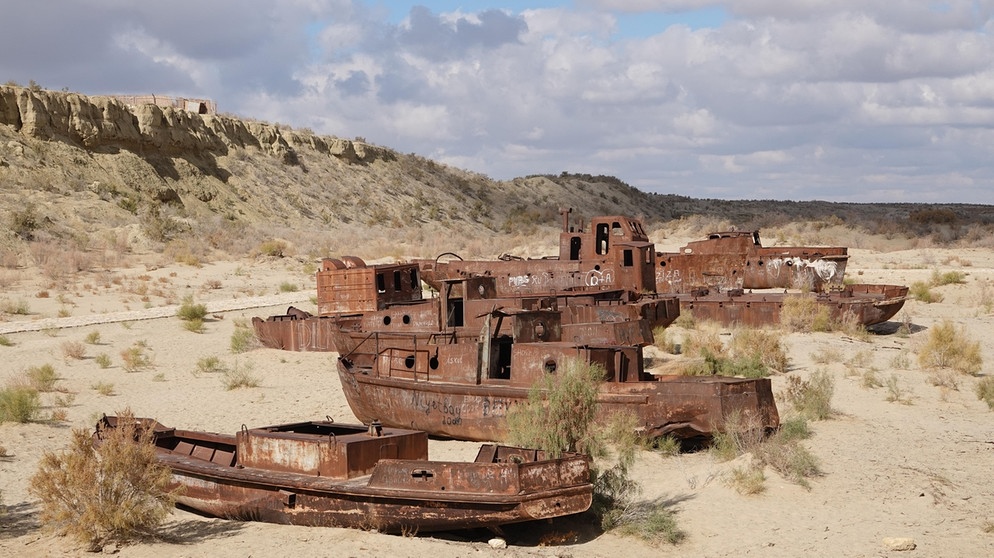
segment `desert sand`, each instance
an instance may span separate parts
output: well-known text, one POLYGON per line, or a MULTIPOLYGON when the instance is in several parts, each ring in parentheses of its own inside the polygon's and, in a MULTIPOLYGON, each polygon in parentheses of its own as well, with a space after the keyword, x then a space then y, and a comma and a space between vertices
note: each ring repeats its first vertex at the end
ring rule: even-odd
MULTIPOLYGON (((687 538, 679 545, 650 546, 636 539, 596 531, 583 519, 505 530, 508 549, 490 548, 487 533, 403 537, 345 528, 312 528, 226 521, 176 510, 163 528, 161 540, 105 549, 124 557, 197 556, 573 556, 823 556, 994 556, 994 484, 989 480, 994 462, 994 413, 973 393, 978 377, 957 375, 954 387, 937 387, 917 364, 914 349, 934 323, 949 318, 982 344, 985 376, 994 372, 994 345, 989 338, 994 318, 983 302, 994 295, 994 250, 937 249, 885 252, 852 249, 847 274, 862 282, 906 284, 928 278, 933 269, 965 271, 966 283, 935 288, 945 299, 932 305, 910 300, 900 315, 914 324, 912 335, 902 336, 892 329, 863 341, 835 333, 790 334, 786 339, 793 373, 804 378, 822 368, 835 378, 834 418, 811 423, 814 436, 803 442, 819 460, 822 472, 807 490, 766 470, 766 490, 758 495, 741 495, 725 479, 739 461, 719 462, 705 451, 669 457, 646 451, 639 456, 633 475, 642 482, 644 498, 666 501, 687 538), (863 352, 881 380, 895 375, 903 397, 889 402, 887 387, 863 388, 860 374, 843 363, 863 352), (912 538, 916 549, 900 553, 884 545, 887 538, 912 538), (839 363, 816 364, 812 355, 829 351, 842 355, 839 363)), ((28 493, 28 482, 44 452, 66 448, 73 428, 92 429, 97 417, 126 409, 172 426, 232 433, 240 427, 331 417, 340 422, 355 422, 338 384, 333 353, 298 353, 258 348, 235 355, 228 349, 233 331, 253 317, 282 313, 290 303, 313 312, 313 278, 302 270, 306 262, 286 258, 216 262, 197 267, 174 264, 136 267, 55 279, 39 277, 30 269, 6 273, 3 299, 28 303, 28 315, 5 315, 0 331, 12 344, 0 347, 0 382, 23 375, 28 366, 54 365, 62 392, 43 394, 45 417, 55 409, 55 398, 72 395, 64 421, 0 425, 0 443, 8 452, 0 461, 0 488, 6 511, 0 536, 0 556, 86 556, 87 551, 72 540, 53 536, 39 525, 37 501, 28 493), (249 367, 259 386, 226 390, 219 374, 197 371, 197 360, 215 355, 230 367, 249 367), (208 306, 213 316, 201 334, 184 330, 173 308, 186 293, 208 306), (142 340, 147 344, 155 368, 127 373, 121 366, 121 351, 142 340), (99 331, 99 344, 88 344, 82 360, 64 358, 61 346, 99 331), (111 367, 101 368, 93 358, 102 352, 111 357, 111 367), (298 285, 297 292, 280 292, 285 281, 298 285), (112 384, 112 395, 102 395, 94 387, 112 384)), ((471 459, 479 444, 432 439, 429 450, 434 459, 471 459)), ((773 378, 775 393, 783 390, 787 380, 782 374, 773 378)))

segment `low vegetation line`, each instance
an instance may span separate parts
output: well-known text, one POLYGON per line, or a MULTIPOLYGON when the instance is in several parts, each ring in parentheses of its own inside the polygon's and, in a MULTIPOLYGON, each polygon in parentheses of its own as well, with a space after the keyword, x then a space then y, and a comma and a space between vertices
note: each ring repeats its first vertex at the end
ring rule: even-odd
MULTIPOLYGON (((180 305, 171 305, 137 310, 57 318, 46 318, 35 320, 0 323, 0 335, 22 332, 80 327, 99 324, 174 317, 180 305)), ((208 312, 221 312, 304 302, 309 299, 309 294, 298 292, 286 292, 278 294, 265 296, 209 301, 204 302, 208 312)))

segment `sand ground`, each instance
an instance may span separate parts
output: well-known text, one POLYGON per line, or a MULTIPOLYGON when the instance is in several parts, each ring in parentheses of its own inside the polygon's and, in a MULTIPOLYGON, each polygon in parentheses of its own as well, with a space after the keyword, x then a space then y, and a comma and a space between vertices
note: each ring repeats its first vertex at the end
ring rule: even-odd
MULTIPOLYGON (((989 481, 994 461, 994 413, 973 393, 978 377, 956 375, 954 387, 936 387, 916 364, 915 349, 932 325, 949 318, 982 344, 985 376, 994 372, 990 297, 994 297, 994 251, 933 249, 882 253, 852 249, 848 275, 862 282, 907 284, 928 278, 934 269, 965 271, 966 283, 935 288, 945 299, 932 305, 910 300, 902 314, 916 326, 910 337, 888 332, 863 341, 832 333, 787 335, 792 374, 805 377, 822 368, 835 378, 834 419, 811 423, 814 435, 804 443, 819 460, 822 473, 807 490, 767 470, 766 490, 759 495, 742 496, 725 480, 738 461, 720 463, 705 451, 666 457, 648 451, 639 456, 634 473, 643 485, 644 498, 667 501, 687 537, 680 545, 651 547, 637 540, 590 530, 581 520, 540 526, 559 545, 538 545, 531 530, 508 529, 508 549, 491 549, 487 533, 404 537, 350 529, 298 527, 224 521, 177 510, 165 526, 163 540, 108 549, 126 557, 193 556, 573 556, 766 556, 994 556, 994 485, 989 481), (889 388, 863 388, 862 373, 871 368, 880 379, 896 378, 902 401, 888 401, 889 388), (902 553, 886 548, 887 537, 913 538, 917 549, 902 553), (814 355, 836 351, 839 363, 817 364, 814 355), (858 354, 865 358, 862 366, 844 365, 858 354)), ((0 347, 0 383, 24 374, 29 367, 52 364, 58 372, 60 392, 43 394, 46 417, 63 401, 66 421, 0 425, 0 443, 8 454, 0 459, 0 488, 6 509, 0 536, 0 556, 85 555, 85 550, 69 540, 52 536, 38 525, 37 504, 26 488, 43 452, 66 448, 72 428, 91 429, 99 416, 126 409, 176 427, 234 433, 239 427, 331 417, 340 422, 355 422, 338 383, 333 353, 294 353, 260 348, 234 355, 229 348, 233 331, 253 317, 281 313, 291 304, 313 311, 313 281, 305 262, 285 259, 217 262, 198 267, 175 264, 103 271, 70 277, 39 277, 31 270, 5 271, 3 301, 29 306, 29 314, 5 315, 0 332, 11 344, 0 347), (230 368, 240 367, 259 379, 259 387, 226 390, 220 374, 198 371, 198 360, 215 355, 230 368), (190 293, 214 314, 202 334, 184 330, 172 307, 190 293), (155 362, 152 369, 126 373, 119 353, 141 341, 155 362), (85 344, 86 356, 80 360, 63 358, 66 342, 82 342, 93 332, 99 332, 98 344, 85 344), (108 354, 112 366, 101 369, 95 356, 108 354), (96 387, 109 385, 113 393, 101 394, 96 387)), ((479 444, 432 439, 429 450, 433 458, 470 460, 479 444)), ((784 389, 785 376, 776 376, 774 392, 784 389)))

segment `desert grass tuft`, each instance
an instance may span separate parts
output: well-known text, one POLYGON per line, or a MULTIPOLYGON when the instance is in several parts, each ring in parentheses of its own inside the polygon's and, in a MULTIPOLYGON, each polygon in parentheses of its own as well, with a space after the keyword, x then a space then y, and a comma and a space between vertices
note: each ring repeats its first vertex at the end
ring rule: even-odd
POLYGON ((138 341, 128 348, 121 351, 122 367, 126 372, 137 372, 150 369, 154 367, 154 361, 152 355, 149 354, 147 344, 141 341, 138 341))
POLYGON ((46 452, 30 482, 30 491, 41 501, 41 521, 61 534, 68 535, 96 550, 109 543, 128 542, 152 535, 174 507, 174 497, 168 490, 171 478, 170 469, 158 462, 150 428, 143 428, 128 410, 119 414, 118 428, 104 430, 99 444, 94 444, 90 430, 74 429, 69 448, 60 453, 46 452))
POLYGON ((824 420, 831 417, 834 413, 831 405, 831 401, 834 394, 834 380, 830 374, 823 370, 816 370, 811 376, 809 380, 802 380, 799 376, 791 375, 787 377, 787 386, 783 394, 784 399, 792 406, 796 413, 810 420, 824 420))
POLYGON ((886 381, 886 385, 888 393, 886 398, 888 402, 895 402, 907 405, 911 404, 912 400, 907 391, 901 387, 897 375, 891 374, 886 381))
POLYGON ((936 369, 949 368, 967 374, 975 375, 981 371, 983 362, 979 341, 973 341, 964 327, 958 327, 947 319, 929 328, 928 337, 918 351, 918 362, 925 369, 936 369))
POLYGON ((101 339, 101 335, 99 331, 94 330, 88 333, 84 339, 84 342, 91 345, 98 345, 101 339))
POLYGON ((60 349, 62 353, 63 359, 67 361, 72 360, 83 360, 86 356, 86 349, 84 343, 77 341, 69 341, 67 340, 60 344, 60 349))
POLYGON ((914 281, 909 288, 909 294, 915 299, 927 304, 942 302, 943 296, 939 293, 932 292, 930 283, 922 281, 914 281))
POLYGON ((97 382, 93 384, 92 383, 91 388, 99 394, 105 396, 109 396, 114 395, 114 384, 107 382, 97 382))
POLYGON ((654 328, 653 333, 654 346, 666 353, 675 355, 679 352, 677 344, 673 339, 668 328, 662 326, 654 328))
POLYGON ((730 476, 727 479, 726 483, 741 494, 748 495, 753 495, 763 493, 766 488, 765 483, 766 479, 762 465, 752 465, 744 467, 736 467, 729 472, 730 476))
POLYGON ((236 327, 231 336, 230 343, 231 352, 237 354, 243 353, 258 347, 259 343, 253 331, 246 326, 243 326, 236 323, 236 327))
POLYGON ((217 356, 211 355, 200 358, 197 362, 195 374, 200 373, 221 373, 225 372, 230 368, 217 356))
POLYGON ((26 383, 31 387, 39 392, 51 392, 56 390, 55 384, 60 379, 54 368, 51 364, 46 364, 42 365, 29 367, 25 373, 26 383))
POLYGON ((94 361, 101 369, 105 369, 110 367, 112 363, 110 356, 106 353, 100 353, 94 357, 94 361))
POLYGON ((13 341, 8 337, 5 335, 0 335, 0 346, 2 346, 9 347, 14 345, 13 341))
POLYGON ((253 372, 254 367, 251 363, 239 364, 237 361, 231 368, 223 371, 222 382, 226 390, 230 391, 239 388, 253 388, 260 386, 260 380, 253 372))
POLYGON ((183 297, 181 304, 177 312, 177 316, 184 321, 203 321, 208 312, 207 305, 195 303, 192 293, 183 297))
POLYGON ((832 322, 829 310, 826 306, 819 304, 813 296, 799 295, 789 295, 784 298, 780 311, 780 317, 781 327, 789 332, 827 332, 832 330, 832 322))
POLYGON ((988 376, 981 379, 975 386, 975 392, 978 399, 984 401, 991 410, 994 410, 994 377, 988 376))
POLYGON ((7 384, 4 388, 0 389, 0 423, 5 422, 27 423, 37 419, 41 408, 41 399, 38 390, 24 383, 14 381, 7 384))

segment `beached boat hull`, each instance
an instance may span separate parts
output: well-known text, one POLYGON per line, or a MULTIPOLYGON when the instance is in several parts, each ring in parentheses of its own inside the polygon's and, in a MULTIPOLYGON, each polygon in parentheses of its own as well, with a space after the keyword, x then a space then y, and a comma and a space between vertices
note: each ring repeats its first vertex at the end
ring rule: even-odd
MULTIPOLYGON (((493 445, 482 445, 474 462, 428 461, 426 433, 388 428, 370 428, 321 422, 241 430, 236 436, 169 429, 146 419, 139 419, 156 425, 155 442, 159 461, 171 468, 173 488, 179 488, 177 503, 204 514, 223 518, 311 526, 353 527, 395 533, 406 533, 488 527, 581 513, 590 507, 592 496, 588 457, 572 453, 555 460, 536 450, 493 445)), ((116 417, 105 417, 96 434, 98 438, 116 425, 116 417)))
POLYGON ((872 284, 847 285, 843 290, 820 293, 746 292, 739 289, 717 292, 705 289, 690 293, 677 295, 680 301, 681 313, 691 315, 694 319, 715 321, 727 326, 738 325, 756 327, 781 323, 781 313, 785 300, 791 297, 805 297, 814 299, 818 305, 826 310, 830 319, 837 321, 847 318, 864 326, 870 326, 886 322, 898 313, 905 303, 909 288, 905 286, 872 284))
MULTIPOLYGON (((479 384, 433 381, 430 374, 382 376, 369 367, 358 367, 347 359, 339 358, 338 369, 345 396, 354 414, 362 420, 378 420, 393 426, 423 430, 433 435, 465 440, 483 441, 504 440, 508 433, 506 416, 511 407, 528 401, 529 384, 514 386, 503 380, 481 379, 479 384)), ((734 413, 753 416, 757 425, 772 430, 779 426, 779 418, 769 378, 750 379, 715 376, 697 377, 672 375, 627 382, 603 382, 598 396, 598 414, 605 418, 619 412, 630 413, 637 417, 639 431, 651 438, 670 436, 686 440, 708 437, 723 429, 726 418, 734 413)), ((556 359, 564 356, 550 353, 546 359, 556 359)), ((574 347, 572 353, 582 353, 574 347)))

